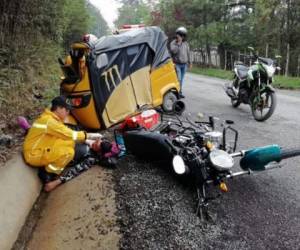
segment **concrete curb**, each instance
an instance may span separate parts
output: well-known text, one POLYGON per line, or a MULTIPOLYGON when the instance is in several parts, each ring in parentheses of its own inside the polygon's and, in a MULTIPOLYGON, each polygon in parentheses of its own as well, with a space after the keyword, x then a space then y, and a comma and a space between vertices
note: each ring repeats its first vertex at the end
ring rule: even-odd
POLYGON ((35 169, 28 167, 24 162, 21 153, 19 153, 10 160, 4 166, 0 168, 0 244, 0 250, 12 249, 11 248, 17 239, 19 233, 32 207, 40 193, 42 186, 35 169))

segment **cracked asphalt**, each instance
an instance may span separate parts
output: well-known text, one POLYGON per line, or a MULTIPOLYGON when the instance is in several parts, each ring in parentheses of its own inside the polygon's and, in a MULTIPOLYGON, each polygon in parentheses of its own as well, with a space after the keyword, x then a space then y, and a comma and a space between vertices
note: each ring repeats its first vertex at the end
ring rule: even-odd
MULTIPOLYGON (((193 186, 180 182, 161 164, 137 160, 132 156, 119 161, 119 166, 114 172, 118 221, 122 235, 120 242, 121 249, 270 249, 300 249, 300 157, 285 160, 282 168, 241 177, 228 181, 229 192, 212 201, 210 205, 210 211, 214 220, 207 222, 203 222, 195 216, 196 196, 193 186)), ((224 92, 223 86, 226 81, 187 73, 183 89, 187 108, 186 112, 194 116, 200 112, 206 115, 213 115, 219 117, 221 121, 225 119, 230 119, 236 121, 234 126, 239 132, 238 150, 271 144, 278 144, 283 147, 300 147, 300 118, 299 114, 300 100, 300 91, 277 90, 278 104, 273 116, 267 121, 260 123, 253 119, 249 106, 243 105, 236 109, 232 108, 229 99, 224 92)), ((212 195, 217 193, 212 186, 212 195)), ((240 170, 237 163, 234 170, 240 170)))

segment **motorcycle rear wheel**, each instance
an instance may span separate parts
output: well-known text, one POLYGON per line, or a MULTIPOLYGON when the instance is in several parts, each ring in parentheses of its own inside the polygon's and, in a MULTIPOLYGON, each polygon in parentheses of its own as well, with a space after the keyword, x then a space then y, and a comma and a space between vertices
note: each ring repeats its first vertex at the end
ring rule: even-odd
POLYGON ((251 104, 251 108, 252 114, 255 120, 258 121, 264 121, 271 117, 272 114, 274 113, 276 105, 277 105, 277 98, 275 93, 270 91, 268 92, 266 92, 262 93, 261 98, 261 102, 255 105, 254 106, 252 102, 251 104), (264 114, 263 112, 266 108, 267 110, 264 114))

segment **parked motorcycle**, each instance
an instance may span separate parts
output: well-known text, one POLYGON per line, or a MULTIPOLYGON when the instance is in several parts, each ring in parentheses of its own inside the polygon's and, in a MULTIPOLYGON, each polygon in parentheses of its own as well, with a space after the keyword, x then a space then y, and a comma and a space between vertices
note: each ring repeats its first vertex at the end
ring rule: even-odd
POLYGON ((202 219, 209 217, 208 208, 209 200, 213 199, 207 193, 207 187, 212 184, 219 187, 221 191, 226 192, 228 191, 226 180, 235 177, 250 174, 254 172, 280 167, 279 162, 284 159, 300 155, 300 150, 296 149, 292 149, 284 150, 277 145, 273 145, 235 152, 238 138, 238 132, 232 127, 233 121, 227 120, 220 124, 224 131, 220 132, 215 129, 216 118, 210 117, 208 121, 193 121, 189 118, 184 118, 177 116, 169 116, 163 115, 160 125, 153 130, 137 129, 125 131, 124 138, 126 149, 133 154, 145 159, 163 161, 171 165, 175 175, 191 177, 194 181, 197 190, 198 200, 196 212, 202 219), (242 171, 236 172, 232 171, 236 157, 241 157, 240 164, 242 171))
MULTIPOLYGON (((281 69, 276 66, 276 61, 269 58, 264 58, 257 55, 252 47, 248 47, 253 53, 254 64, 249 67, 245 66, 242 62, 236 62, 234 66, 234 79, 232 83, 225 87, 225 90, 227 94, 231 99, 232 106, 236 108, 242 103, 249 104, 251 108, 252 114, 255 120, 260 121, 264 121, 271 117, 275 109, 277 101, 275 91, 272 85, 273 81, 273 77, 276 71, 281 69)), ((280 56, 276 56, 276 58, 280 58, 280 56)))

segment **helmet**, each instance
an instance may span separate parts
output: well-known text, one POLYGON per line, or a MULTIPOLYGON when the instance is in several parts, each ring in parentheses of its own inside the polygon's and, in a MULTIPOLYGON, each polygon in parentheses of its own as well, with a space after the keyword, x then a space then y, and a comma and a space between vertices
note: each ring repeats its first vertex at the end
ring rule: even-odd
POLYGON ((186 36, 187 34, 187 29, 186 28, 182 26, 182 27, 177 28, 176 33, 177 34, 186 36))

